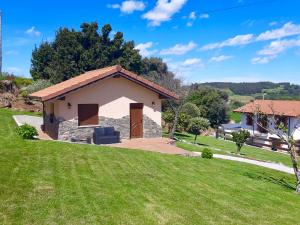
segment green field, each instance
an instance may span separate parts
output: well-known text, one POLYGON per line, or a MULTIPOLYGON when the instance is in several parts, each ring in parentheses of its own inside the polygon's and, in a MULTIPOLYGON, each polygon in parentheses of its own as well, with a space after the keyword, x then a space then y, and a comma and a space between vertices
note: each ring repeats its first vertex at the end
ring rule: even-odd
POLYGON ((234 121, 236 123, 240 123, 242 115, 240 114, 242 113, 230 112, 229 115, 230 120, 234 121))
POLYGON ((46 141, 24 141, 15 135, 15 125, 11 118, 13 112, 0 109, 0 224, 173 224, 298 224, 298 210, 300 210, 300 197, 294 193, 294 176, 246 164, 215 159, 207 160, 200 158, 177 156, 141 151, 46 141))
POLYGON ((254 100, 254 97, 253 96, 241 95, 231 95, 230 94, 229 99, 233 101, 238 101, 244 104, 245 104, 251 101, 252 100, 254 100))
MULTIPOLYGON (((209 148, 213 150, 214 153, 221 154, 231 155, 236 153, 236 146, 234 142, 221 139, 216 139, 215 137, 207 136, 198 136, 197 138, 196 145, 182 142, 177 142, 177 146, 190 151, 201 151, 205 148, 209 148)), ((292 166, 289 154, 284 154, 252 146, 244 145, 241 151, 242 155, 240 156, 244 157, 258 160, 274 162, 283 164, 291 167, 292 166)), ((194 142, 194 136, 187 133, 176 133, 176 135, 179 139, 183 139, 190 142, 194 142)))

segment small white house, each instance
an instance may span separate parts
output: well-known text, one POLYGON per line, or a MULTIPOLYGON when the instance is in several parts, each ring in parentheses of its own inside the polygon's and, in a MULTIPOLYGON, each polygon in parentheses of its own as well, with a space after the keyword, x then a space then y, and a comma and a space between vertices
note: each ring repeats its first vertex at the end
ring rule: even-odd
POLYGON ((228 133, 235 131, 235 130, 244 129, 249 131, 252 137, 263 138, 260 140, 266 139, 270 140, 278 138, 277 136, 268 131, 274 129, 282 122, 287 129, 289 135, 293 135, 294 140, 300 141, 300 101, 290 100, 255 100, 233 111, 235 112, 242 113, 241 123, 237 124, 224 124, 223 127, 224 131, 228 133))

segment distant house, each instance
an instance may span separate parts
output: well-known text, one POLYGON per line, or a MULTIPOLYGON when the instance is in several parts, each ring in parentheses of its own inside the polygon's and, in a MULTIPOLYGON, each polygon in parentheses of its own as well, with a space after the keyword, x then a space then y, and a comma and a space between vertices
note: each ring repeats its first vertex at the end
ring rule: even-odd
POLYGON ((241 124, 233 124, 223 125, 224 130, 229 133, 236 130, 241 129, 245 129, 249 131, 252 137, 262 138, 261 140, 267 139, 272 140, 277 138, 277 136, 268 132, 268 128, 276 129, 279 124, 283 123, 287 129, 288 134, 293 134, 294 140, 300 140, 300 101, 288 100, 255 100, 233 111, 235 112, 242 113, 241 124))
POLYGON ((161 123, 161 103, 162 99, 177 99, 178 97, 175 93, 162 87, 118 66, 114 66, 106 68, 90 71, 63 82, 31 94, 31 97, 40 99, 43 103, 43 115, 44 123, 43 128, 46 133, 54 139, 65 140, 83 140, 93 137, 94 129, 98 127, 112 127, 120 133, 121 138, 161 137, 162 132, 161 123))

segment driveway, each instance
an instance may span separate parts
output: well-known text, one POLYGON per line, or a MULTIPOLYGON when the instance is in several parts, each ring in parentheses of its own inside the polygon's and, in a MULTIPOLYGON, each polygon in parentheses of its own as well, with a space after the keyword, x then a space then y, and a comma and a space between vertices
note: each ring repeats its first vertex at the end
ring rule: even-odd
POLYGON ((177 145, 171 139, 165 138, 137 138, 135 139, 124 139, 119 143, 113 144, 109 144, 108 146, 124 148, 135 149, 150 151, 164 153, 168 154, 189 155, 193 155, 193 153, 189 151, 184 150, 175 146, 177 145))

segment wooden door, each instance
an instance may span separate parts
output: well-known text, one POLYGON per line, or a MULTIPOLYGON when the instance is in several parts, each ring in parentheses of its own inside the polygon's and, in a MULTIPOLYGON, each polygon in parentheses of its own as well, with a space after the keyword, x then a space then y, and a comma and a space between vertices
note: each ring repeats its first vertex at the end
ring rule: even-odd
POLYGON ((142 138, 143 136, 143 103, 131 103, 130 106, 130 138, 142 138))

